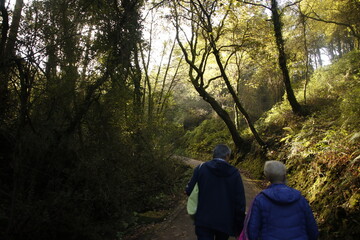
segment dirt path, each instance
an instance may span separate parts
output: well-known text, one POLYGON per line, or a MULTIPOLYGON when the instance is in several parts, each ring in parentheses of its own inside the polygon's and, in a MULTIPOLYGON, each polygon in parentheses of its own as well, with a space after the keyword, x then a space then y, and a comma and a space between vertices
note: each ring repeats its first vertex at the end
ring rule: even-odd
MULTIPOLYGON (((186 203, 184 200, 174 211, 171 217, 164 222, 159 226, 157 228, 153 234, 153 236, 149 236, 146 240, 167 240, 171 239, 182 240, 197 240, 196 236, 194 232, 194 228, 192 220, 187 214, 186 209, 186 203)), ((260 190, 253 181, 249 179, 242 175, 242 177, 244 184, 247 205, 251 202, 254 197, 260 190)), ((197 160, 186 158, 182 158, 186 163, 192 167, 195 167, 202 162, 197 160)), ((231 238, 232 240, 236 238, 231 238)))

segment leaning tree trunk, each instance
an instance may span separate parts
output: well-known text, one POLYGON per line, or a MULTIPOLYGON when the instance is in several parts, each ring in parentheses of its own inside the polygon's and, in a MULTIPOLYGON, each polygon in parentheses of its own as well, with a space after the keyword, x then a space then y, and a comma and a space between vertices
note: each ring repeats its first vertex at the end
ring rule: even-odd
POLYGON ((243 151, 244 141, 239 134, 237 130, 236 126, 230 117, 227 111, 223 109, 219 103, 202 87, 196 84, 194 84, 196 81, 192 81, 192 82, 196 90, 203 99, 211 105, 213 109, 224 122, 226 125, 232 137, 234 143, 238 152, 243 151))
POLYGON ((299 115, 303 115, 305 114, 301 106, 296 99, 291 84, 289 72, 287 65, 287 58, 285 52, 285 46, 282 34, 282 25, 279 14, 276 0, 272 0, 271 3, 272 19, 274 28, 274 32, 276 40, 277 47, 279 55, 278 62, 279 60, 279 65, 282 72, 285 89, 287 94, 287 98, 292 108, 292 110, 295 114, 299 115))
MULTIPOLYGON (((235 124, 232 120, 227 111, 223 109, 219 103, 206 91, 206 87, 204 83, 204 77, 205 67, 207 64, 208 57, 211 52, 210 46, 205 46, 200 52, 202 53, 197 52, 199 34, 200 28, 200 24, 199 26, 193 18, 191 26, 192 30, 191 37, 187 38, 187 46, 185 47, 180 38, 179 32, 182 31, 180 27, 179 15, 176 8, 175 3, 174 8, 174 23, 176 31, 176 38, 177 42, 183 53, 185 61, 189 64, 189 77, 191 82, 195 89, 204 100, 210 104, 212 108, 223 121, 226 125, 231 135, 233 141, 235 145, 237 153, 245 153, 245 148, 244 150, 245 142, 238 132, 235 124)), ((194 12, 189 11, 193 13, 190 17, 195 17, 194 12)))
POLYGON ((263 147, 266 147, 266 143, 262 140, 255 128, 251 120, 249 115, 242 105, 236 93, 231 84, 225 71, 225 69, 222 63, 218 48, 216 47, 215 42, 213 36, 210 36, 210 40, 215 58, 223 79, 224 80, 228 90, 230 93, 237 107, 244 117, 248 126, 250 129, 258 144, 263 147))

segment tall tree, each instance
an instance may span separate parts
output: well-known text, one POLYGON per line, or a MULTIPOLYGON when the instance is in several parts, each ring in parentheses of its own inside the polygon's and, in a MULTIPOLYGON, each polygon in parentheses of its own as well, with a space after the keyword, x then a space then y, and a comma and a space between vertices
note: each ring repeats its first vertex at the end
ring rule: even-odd
POLYGON ((147 114, 146 118, 149 125, 161 123, 165 114, 164 109, 168 106, 171 93, 176 84, 177 76, 181 66, 182 58, 174 57, 176 50, 176 39, 161 38, 162 35, 167 35, 167 26, 165 22, 170 20, 165 18, 160 8, 146 8, 145 16, 143 20, 144 24, 144 40, 138 44, 139 54, 139 61, 143 74, 143 80, 142 85, 144 109, 146 109, 145 115, 147 114), (158 24, 161 20, 165 24, 158 24))
POLYGON ((291 106, 294 113, 300 115, 304 115, 305 113, 303 109, 296 99, 291 83, 290 76, 287 64, 287 56, 285 52, 285 45, 284 40, 282 34, 282 24, 278 6, 277 0, 271 0, 271 5, 272 19, 274 28, 274 32, 276 40, 279 57, 279 65, 283 74, 283 79, 287 95, 287 98, 291 106))
MULTIPOLYGON (((264 9, 255 7, 250 5, 243 5, 237 2, 229 14, 229 20, 226 24, 226 32, 223 37, 229 46, 231 42, 235 47, 230 51, 234 52, 234 60, 229 61, 227 65, 227 72, 232 79, 236 79, 236 88, 239 97, 243 105, 250 115, 253 121, 257 120, 263 113, 269 109, 276 103, 281 100, 284 94, 284 88, 281 79, 281 71, 277 68, 276 45, 273 35, 272 25, 270 21, 264 21, 268 18, 268 14, 264 9)), ((239 112, 239 119, 241 124, 243 124, 243 118, 239 112)))
POLYGON ((305 62, 305 79, 303 95, 304 97, 304 101, 305 105, 307 101, 307 87, 309 82, 310 74, 310 56, 308 44, 307 35, 307 25, 306 20, 303 14, 302 13, 301 6, 302 5, 298 4, 298 10, 300 13, 299 19, 302 29, 302 35, 304 48, 305 62))
POLYGON ((289 71, 287 63, 287 55, 285 51, 285 44, 282 31, 283 24, 281 18, 281 14, 279 9, 277 0, 271 0, 271 6, 269 7, 263 4, 259 3, 246 1, 241 1, 247 4, 263 7, 271 11, 271 17, 273 25, 274 33, 275 38, 278 52, 278 60, 279 66, 282 72, 284 85, 286 90, 287 98, 291 106, 294 113, 300 115, 305 115, 305 111, 299 103, 296 98, 292 87, 291 82, 289 71))
MULTIPOLYGON (((124 162, 124 156, 117 157, 111 156, 114 152, 123 151, 119 148, 115 151, 106 151, 119 143, 132 142, 126 152, 138 153, 133 146, 141 143, 130 138, 135 133, 129 129, 139 123, 133 119, 138 105, 141 75, 135 66, 136 46, 141 39, 140 26, 140 9, 143 2, 138 0, 110 1, 48 0, 44 1, 32 1, 22 16, 20 10, 15 10, 10 27, 5 1, 0 2, 2 35, 0 40, 1 58, 1 90, 7 90, 11 99, 10 126, 0 126, 0 143, 7 142, 11 147, 7 156, 1 150, 1 176, 6 174, 6 182, 2 176, 0 183, 1 192, 6 192, 7 198, 6 203, 0 206, 2 212, 6 209, 7 224, 1 224, 1 239, 20 239, 31 231, 34 238, 45 238, 62 230, 53 228, 43 214, 49 214, 50 218, 65 223, 67 217, 57 214, 59 200, 63 205, 74 206, 68 199, 79 199, 89 193, 96 197, 81 206, 81 210, 73 215, 74 218, 87 215, 84 219, 90 223, 90 211, 86 204, 101 203, 103 189, 97 188, 98 194, 94 193, 94 188, 87 185, 99 172, 91 176, 89 169, 101 161, 108 161, 99 165, 107 175, 106 179, 115 179, 119 177, 118 173, 111 173, 105 168, 118 165, 108 160, 117 159, 113 162, 124 162), (11 73, 11 81, 4 82, 3 73, 11 73), (85 166, 90 167, 81 174, 77 171, 85 166), (15 25, 20 16, 27 19, 15 25), (6 141, 13 136, 16 141, 6 141), (97 153, 92 155, 84 156, 93 151, 97 153), (75 191, 79 186, 83 192, 75 191), (127 129, 127 134, 123 134, 123 129, 127 129), (76 184, 70 183, 77 178, 76 184), (56 196, 52 194, 53 190, 57 192, 56 196), (42 230, 37 228, 42 225, 42 230)), ((115 204, 116 218, 123 215, 127 210, 120 209, 122 197, 118 196, 115 204)), ((118 184, 112 194, 120 193, 118 184)), ((100 213, 109 218, 113 218, 112 214, 100 213)), ((71 233, 80 236, 80 231, 71 233)), ((115 201, 107 199, 107 204, 115 201)))
MULTIPOLYGON (((222 36, 225 31, 225 23, 231 8, 231 4, 225 12, 222 19, 220 19, 220 23, 217 27, 213 26, 213 20, 215 11, 217 7, 218 1, 214 1, 208 6, 200 1, 194 2, 192 3, 199 15, 201 26, 203 28, 205 37, 209 40, 209 44, 216 61, 219 71, 219 77, 225 82, 226 86, 234 101, 236 106, 244 117, 248 126, 256 140, 261 147, 266 145, 257 132, 248 113, 242 105, 238 96, 231 83, 227 73, 226 68, 233 54, 230 54, 228 58, 224 61, 220 55, 224 55, 220 49, 229 48, 239 49, 241 46, 234 45, 230 47, 225 45, 221 46, 218 46, 222 36)), ((236 49, 232 51, 235 53, 236 49)))
MULTIPOLYGON (((209 58, 212 53, 212 48, 208 41, 206 34, 207 29, 204 29, 201 22, 203 18, 199 17, 199 14, 205 14, 197 11, 199 11, 193 3, 193 1, 191 1, 189 6, 185 6, 181 4, 177 5, 174 2, 173 7, 174 26, 176 30, 176 39, 184 55, 185 60, 189 67, 189 77, 191 82, 196 90, 203 99, 211 105, 214 110, 227 126, 232 137, 234 143, 238 151, 242 151, 243 149, 244 141, 238 132, 235 124, 227 112, 213 96, 207 90, 211 82, 219 78, 219 76, 212 77, 208 79, 206 78, 205 73, 209 58), (187 33, 183 27, 185 26, 181 24, 182 18, 186 19, 190 19, 190 28, 187 33), (186 45, 182 42, 184 41, 180 36, 185 36, 186 45)), ((204 16, 205 18, 210 16, 204 16)))
POLYGON ((0 8, 2 19, 1 30, 0 53, 0 119, 2 120, 6 116, 8 100, 8 87, 10 79, 10 70, 11 66, 15 66, 15 44, 17 39, 23 6, 24 5, 23 0, 16 0, 11 23, 11 27, 9 24, 9 16, 8 11, 5 5, 5 0, 0 0, 0 8))

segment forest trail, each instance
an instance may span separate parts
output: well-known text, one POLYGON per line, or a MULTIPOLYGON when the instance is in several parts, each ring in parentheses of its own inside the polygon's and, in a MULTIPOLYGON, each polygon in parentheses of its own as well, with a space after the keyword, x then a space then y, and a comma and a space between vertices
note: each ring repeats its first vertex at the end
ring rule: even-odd
MULTIPOLYGON (((197 240, 194 230, 192 219, 188 215, 186 211, 186 202, 184 199, 179 205, 173 212, 171 216, 155 229, 152 235, 142 240, 167 240, 171 239, 184 240, 197 240)), ((260 192, 260 188, 256 185, 254 181, 242 175, 245 191, 247 206, 251 203, 252 199, 260 192)), ((184 162, 190 166, 194 168, 202 162, 200 161, 183 157, 181 157, 184 162)), ((230 238, 232 240, 236 238, 230 238)))

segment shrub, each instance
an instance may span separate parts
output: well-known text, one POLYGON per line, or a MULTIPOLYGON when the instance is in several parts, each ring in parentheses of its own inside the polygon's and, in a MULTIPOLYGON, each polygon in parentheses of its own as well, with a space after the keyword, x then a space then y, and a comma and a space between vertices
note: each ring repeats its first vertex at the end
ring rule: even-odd
POLYGON ((188 131, 185 136, 186 148, 186 154, 191 157, 202 160, 206 160, 211 159, 213 150, 216 145, 222 143, 228 144, 231 146, 232 141, 228 130, 224 123, 219 118, 213 118, 215 119, 206 120, 201 123, 198 127, 191 131, 188 131))

